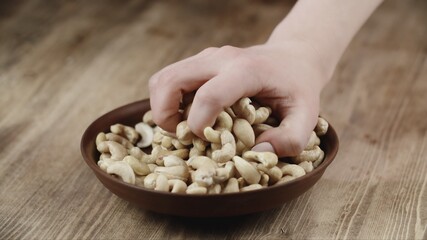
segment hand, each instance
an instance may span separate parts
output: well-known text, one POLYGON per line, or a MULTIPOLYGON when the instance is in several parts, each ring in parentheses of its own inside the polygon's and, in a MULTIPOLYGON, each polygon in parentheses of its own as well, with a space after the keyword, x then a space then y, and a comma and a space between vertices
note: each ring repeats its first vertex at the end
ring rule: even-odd
POLYGON ((273 151, 280 156, 295 156, 303 150, 316 123, 319 112, 319 99, 321 90, 329 78, 322 67, 324 64, 320 62, 312 48, 303 42, 287 42, 279 46, 265 44, 242 49, 228 46, 217 48, 208 48, 196 55, 166 67, 157 73, 150 79, 149 86, 152 112, 154 121, 162 128, 168 131, 175 132, 176 125, 181 121, 181 116, 178 111, 180 101, 185 93, 196 92, 188 118, 188 125, 195 134, 202 137, 204 128, 213 125, 218 114, 226 107, 230 106, 239 99, 247 96, 252 97, 263 105, 270 106, 275 114, 281 121, 280 126, 266 131, 257 138, 256 145, 253 149, 257 151, 273 151))

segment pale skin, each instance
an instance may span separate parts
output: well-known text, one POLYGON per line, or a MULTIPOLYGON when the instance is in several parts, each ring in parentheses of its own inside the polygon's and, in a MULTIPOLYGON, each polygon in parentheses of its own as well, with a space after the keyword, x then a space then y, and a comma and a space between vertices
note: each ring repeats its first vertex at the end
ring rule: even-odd
POLYGON ((217 115, 226 107, 230 106, 242 97, 251 97, 264 105, 270 106, 281 121, 280 125, 261 134, 257 139, 253 150, 274 152, 280 156, 295 156, 303 150, 307 143, 311 132, 316 124, 319 113, 320 97, 321 92, 330 79, 341 56, 356 33, 383 0, 299 0, 283 21, 279 23, 267 41, 263 44, 245 48, 226 46, 219 48, 208 48, 193 56, 170 65, 153 75, 149 82, 151 106, 154 121, 162 128, 175 133, 176 126, 182 119, 178 111, 180 101, 186 93, 196 92, 188 118, 188 126, 197 135, 203 138, 203 129, 214 124, 217 115))

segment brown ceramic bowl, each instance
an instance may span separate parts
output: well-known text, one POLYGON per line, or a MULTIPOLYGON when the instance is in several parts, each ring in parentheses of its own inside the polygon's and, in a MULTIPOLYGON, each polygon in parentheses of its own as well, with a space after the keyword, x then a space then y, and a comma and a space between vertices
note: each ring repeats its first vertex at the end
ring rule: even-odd
POLYGON ((143 114, 150 109, 149 100, 143 100, 123 106, 105 114, 93 122, 86 130, 83 135, 81 142, 81 150, 84 160, 104 186, 112 192, 121 198, 134 203, 145 209, 160 213, 180 216, 195 217, 219 217, 240 215, 258 212, 277 207, 290 200, 299 196, 311 188, 320 178, 328 166, 333 161, 338 149, 338 139, 335 131, 331 126, 326 135, 321 138, 322 143, 321 147, 325 152, 325 160, 315 169, 306 175, 284 184, 247 192, 221 194, 215 195, 192 195, 167 193, 150 190, 139 187, 123 182, 119 179, 111 176, 100 169, 97 164, 99 154, 96 149, 95 142, 95 138, 100 131, 107 132, 112 124, 119 123, 133 125, 141 121, 143 114))

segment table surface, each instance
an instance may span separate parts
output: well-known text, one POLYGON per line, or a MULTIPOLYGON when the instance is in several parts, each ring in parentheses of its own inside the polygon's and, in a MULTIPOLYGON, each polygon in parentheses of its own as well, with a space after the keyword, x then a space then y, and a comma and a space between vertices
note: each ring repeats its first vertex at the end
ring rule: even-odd
POLYGON ((168 64, 196 53, 209 46, 233 45, 242 47, 262 43, 293 5, 293 1, 201 1, 95 0, 20 1, 4 0, 0 4, 0 239, 123 239, 146 238, 155 239, 174 238, 333 239, 427 239, 427 0, 388 0, 380 7, 356 36, 340 61, 332 80, 322 94, 321 112, 337 130, 341 145, 336 159, 318 183, 302 196, 275 209, 253 215, 216 219, 194 219, 161 215, 143 210, 115 196, 100 183, 81 158, 79 144, 83 131, 98 116, 119 106, 148 97, 147 81, 152 74, 168 64))

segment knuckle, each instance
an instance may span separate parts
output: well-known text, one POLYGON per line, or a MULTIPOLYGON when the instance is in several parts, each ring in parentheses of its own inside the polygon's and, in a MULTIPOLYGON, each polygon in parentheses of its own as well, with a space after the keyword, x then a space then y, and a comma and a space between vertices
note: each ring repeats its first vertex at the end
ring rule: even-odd
POLYGON ((244 56, 240 55, 240 56, 236 58, 234 63, 235 65, 234 67, 236 68, 250 70, 258 68, 261 66, 261 62, 259 61, 255 58, 247 56, 244 56))
POLYGON ((236 57, 240 55, 241 51, 241 49, 239 48, 228 45, 225 45, 219 49, 219 52, 224 55, 232 57, 236 57))
POLYGON ((157 84, 160 85, 167 85, 176 75, 174 71, 167 68, 166 68, 160 72, 157 77, 157 84))
POLYGON ((215 52, 219 49, 216 47, 209 47, 205 49, 200 52, 199 55, 207 55, 215 52))
POLYGON ((175 70, 168 67, 167 67, 162 70, 154 75, 153 76, 149 81, 149 88, 152 89, 160 88, 161 89, 171 85, 174 81, 176 78, 177 74, 175 70))
POLYGON ((167 80, 165 75, 163 71, 161 72, 159 72, 152 76, 149 81, 149 87, 150 91, 157 91, 163 89, 166 85, 167 87, 167 80))
POLYGON ((223 97, 219 96, 221 95, 216 94, 212 91, 204 90, 206 89, 199 89, 196 94, 194 101, 196 101, 202 104, 203 105, 216 106, 220 105, 219 103, 221 102, 223 97))

